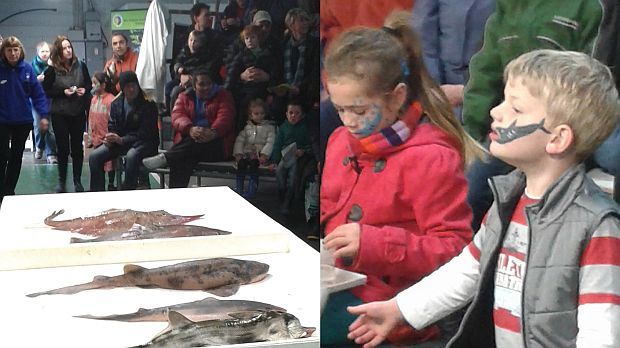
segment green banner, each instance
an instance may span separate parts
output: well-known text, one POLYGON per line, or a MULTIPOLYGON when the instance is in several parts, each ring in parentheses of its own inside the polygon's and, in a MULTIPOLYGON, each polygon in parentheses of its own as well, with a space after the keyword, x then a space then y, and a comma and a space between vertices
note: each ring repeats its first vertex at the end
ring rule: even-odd
POLYGON ((147 12, 147 9, 141 10, 134 10, 112 11, 111 14, 111 25, 112 31, 123 30, 143 30, 147 12))

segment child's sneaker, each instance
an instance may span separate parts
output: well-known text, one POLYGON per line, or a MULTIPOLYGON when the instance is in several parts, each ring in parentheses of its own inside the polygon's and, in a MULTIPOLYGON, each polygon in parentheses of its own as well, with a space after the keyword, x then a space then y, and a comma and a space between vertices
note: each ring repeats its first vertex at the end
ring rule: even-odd
POLYGON ((35 152, 35 159, 41 159, 43 154, 43 149, 41 149, 37 148, 35 152))
POLYGON ((48 157, 47 155, 47 163, 50 164, 58 164, 58 161, 57 156, 53 155, 49 155, 48 157))

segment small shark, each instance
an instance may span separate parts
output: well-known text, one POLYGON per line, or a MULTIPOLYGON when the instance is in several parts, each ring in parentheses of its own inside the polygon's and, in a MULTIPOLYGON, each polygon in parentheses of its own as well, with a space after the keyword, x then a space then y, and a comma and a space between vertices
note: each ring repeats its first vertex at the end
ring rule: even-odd
POLYGON ((286 312, 286 309, 269 304, 260 302, 243 300, 220 300, 213 297, 208 297, 201 300, 185 303, 149 309, 140 308, 137 312, 132 313, 104 316, 82 315, 76 317, 91 319, 106 320, 112 320, 130 322, 152 321, 153 322, 164 322, 168 321, 168 311, 174 311, 179 313, 193 321, 199 321, 219 319, 230 319, 229 313, 259 311, 271 311, 286 312))
POLYGON ((135 240, 184 237, 199 236, 226 235, 231 234, 231 232, 207 227, 191 225, 165 225, 161 226, 152 224, 143 226, 135 223, 129 230, 123 230, 115 232, 109 232, 99 237, 90 239, 78 238, 71 238, 70 243, 82 243, 108 241, 135 240))
POLYGON ((58 221, 52 219, 64 213, 63 209, 53 212, 53 213, 44 219, 44 223, 57 229, 69 231, 92 236, 100 236, 109 232, 128 231, 135 224, 145 225, 149 224, 156 225, 168 225, 183 224, 187 222, 193 221, 203 216, 203 214, 190 216, 175 215, 162 210, 145 212, 126 209, 113 209, 107 210, 98 215, 58 221))
POLYGON ((95 276, 92 282, 41 292, 25 295, 31 297, 52 294, 74 294, 85 290, 122 287, 160 288, 182 290, 203 290, 218 296, 226 297, 235 294, 241 285, 259 281, 266 277, 270 266, 260 262, 226 258, 216 258, 195 261, 191 261, 150 269, 136 265, 130 264, 124 266, 124 274, 110 277, 106 276, 95 276))
POLYGON ((169 326, 145 345, 141 345, 133 348, 184 347, 195 347, 269 341, 310 337, 315 330, 315 327, 303 327, 298 318, 289 313, 275 311, 255 312, 241 312, 228 314, 234 319, 198 321, 194 322, 177 312, 171 310, 168 314, 169 326))

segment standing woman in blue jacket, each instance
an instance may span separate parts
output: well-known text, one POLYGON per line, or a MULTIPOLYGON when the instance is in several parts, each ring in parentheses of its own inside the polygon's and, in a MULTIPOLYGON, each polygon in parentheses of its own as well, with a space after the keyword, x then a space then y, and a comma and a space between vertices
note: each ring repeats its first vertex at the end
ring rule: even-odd
POLYGON ((2 40, 0 47, 0 203, 5 195, 14 195, 22 164, 22 156, 27 138, 32 128, 33 122, 32 107, 42 116, 39 126, 44 132, 48 126, 48 107, 45 94, 30 64, 24 62, 25 54, 22 43, 14 35, 2 40))
POLYGON ((84 188, 81 183, 81 177, 84 154, 82 143, 88 112, 90 106, 92 83, 86 64, 78 60, 74 52, 72 44, 67 37, 61 35, 56 38, 52 46, 51 57, 52 64, 45 72, 43 87, 51 101, 51 111, 53 127, 55 131, 58 151, 58 185, 55 192, 66 192, 66 183, 69 153, 71 154, 72 162, 74 187, 76 192, 83 192, 84 188))

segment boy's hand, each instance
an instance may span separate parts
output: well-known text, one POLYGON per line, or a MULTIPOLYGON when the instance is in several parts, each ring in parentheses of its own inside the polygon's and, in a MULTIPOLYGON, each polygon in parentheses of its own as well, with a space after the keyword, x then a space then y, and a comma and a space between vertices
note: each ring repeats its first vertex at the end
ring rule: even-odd
POLYGON ((295 156, 299 158, 300 157, 302 157, 305 153, 306 152, 302 149, 297 149, 295 153, 295 156))
POLYGON ((264 154, 260 154, 259 159, 259 164, 261 165, 265 165, 267 163, 268 159, 268 157, 264 154))
POLYGON ((276 165, 275 163, 271 163, 270 165, 269 163, 268 169, 273 172, 274 171, 276 170, 276 165))
POLYGON ((86 91, 85 88, 81 87, 76 89, 76 92, 78 96, 82 96, 84 95, 86 91))
POLYGON ((387 301, 374 302, 346 308, 350 313, 359 316, 349 327, 349 333, 347 337, 366 348, 377 347, 380 343, 384 341, 391 330, 404 320, 399 310, 395 298, 387 301))
POLYGON ((324 246, 328 249, 333 251, 334 258, 341 258, 345 257, 356 258, 359 251, 360 239, 360 225, 357 223, 347 223, 349 224, 340 225, 325 237, 324 242, 324 246))

